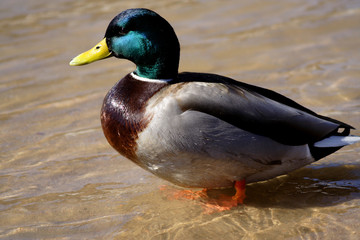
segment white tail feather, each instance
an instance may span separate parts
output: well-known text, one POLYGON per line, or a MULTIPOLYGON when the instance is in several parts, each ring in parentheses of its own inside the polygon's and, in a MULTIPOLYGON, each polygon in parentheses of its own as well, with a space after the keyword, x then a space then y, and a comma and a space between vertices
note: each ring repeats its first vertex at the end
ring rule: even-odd
POLYGON ((331 136, 315 143, 314 146, 317 147, 323 148, 328 147, 341 147, 343 146, 352 144, 360 141, 360 136, 355 136, 351 135, 349 136, 331 136))

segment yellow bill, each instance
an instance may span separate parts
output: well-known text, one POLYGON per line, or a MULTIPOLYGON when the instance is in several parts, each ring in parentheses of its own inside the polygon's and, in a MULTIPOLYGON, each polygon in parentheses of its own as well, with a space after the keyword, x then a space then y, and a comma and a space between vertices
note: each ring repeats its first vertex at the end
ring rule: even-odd
POLYGON ((69 64, 71 66, 76 66, 88 64, 98 60, 100 60, 111 56, 111 54, 106 43, 106 38, 104 38, 104 39, 91 49, 85 52, 80 54, 74 58, 73 58, 69 64))

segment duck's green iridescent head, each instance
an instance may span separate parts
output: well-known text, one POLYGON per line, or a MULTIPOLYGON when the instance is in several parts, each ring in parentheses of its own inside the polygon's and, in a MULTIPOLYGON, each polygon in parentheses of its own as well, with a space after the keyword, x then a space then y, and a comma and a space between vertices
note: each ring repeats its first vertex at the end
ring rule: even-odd
POLYGON ((98 45, 86 52, 79 55, 70 62, 70 65, 81 65, 112 56, 127 59, 135 63, 137 65, 135 72, 138 76, 155 79, 175 78, 178 72, 178 68, 180 52, 180 47, 179 42, 173 29, 167 21, 155 12, 147 9, 129 9, 122 12, 111 21, 105 33, 105 37, 98 45))

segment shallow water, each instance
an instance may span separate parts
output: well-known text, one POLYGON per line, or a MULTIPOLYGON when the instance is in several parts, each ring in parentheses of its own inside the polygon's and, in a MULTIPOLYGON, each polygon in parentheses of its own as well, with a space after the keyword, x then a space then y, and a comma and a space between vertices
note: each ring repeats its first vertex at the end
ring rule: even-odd
POLYGON ((108 23, 118 12, 131 7, 144 7, 153 9, 167 19, 175 28, 182 46, 180 70, 217 73, 275 90, 322 114, 339 119, 360 128, 360 27, 360 2, 355 0, 229 1, 129 1, 88 1, 2 0, 0 4, 0 43, 2 51, 0 59, 0 237, 6 239, 257 239, 337 239, 359 239, 360 229, 360 144, 346 147, 331 156, 312 165, 270 181, 248 185, 245 205, 221 213, 205 214, 200 203, 196 201, 169 200, 159 188, 163 185, 174 186, 151 175, 117 154, 107 143, 100 126, 99 113, 103 97, 114 83, 134 68, 132 63, 112 58, 82 67, 69 67, 68 62, 77 54, 91 47, 101 40, 108 23))

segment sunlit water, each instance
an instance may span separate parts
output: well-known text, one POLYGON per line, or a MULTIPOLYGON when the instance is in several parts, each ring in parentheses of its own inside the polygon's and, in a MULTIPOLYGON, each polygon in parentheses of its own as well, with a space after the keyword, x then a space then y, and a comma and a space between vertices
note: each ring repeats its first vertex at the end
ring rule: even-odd
POLYGON ((180 70, 217 73, 275 90, 322 114, 339 119, 360 128, 360 2, 355 0, 210 1, 134 1, 1 0, 0 5, 0 125, 0 237, 9 239, 241 239, 358 239, 360 234, 360 144, 347 147, 317 163, 273 180, 248 186, 246 204, 222 213, 206 214, 198 201, 169 200, 159 187, 163 185, 174 186, 151 175, 117 154, 107 143, 100 126, 99 113, 103 97, 114 83, 135 67, 125 60, 108 59, 83 67, 69 67, 68 62, 77 54, 91 47, 101 40, 108 23, 117 13, 131 7, 145 7, 155 10, 169 21, 175 28, 182 46, 180 70))

